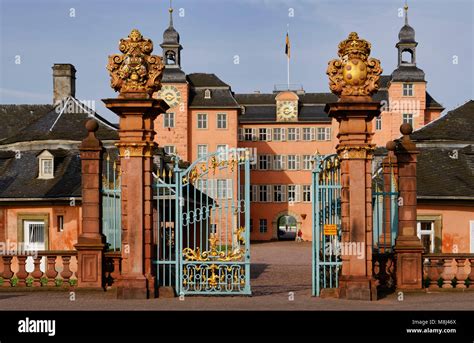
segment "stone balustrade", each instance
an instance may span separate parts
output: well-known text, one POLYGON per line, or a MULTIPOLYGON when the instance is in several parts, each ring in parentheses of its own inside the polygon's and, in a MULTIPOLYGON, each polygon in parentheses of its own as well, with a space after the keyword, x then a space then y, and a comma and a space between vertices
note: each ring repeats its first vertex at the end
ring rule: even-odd
POLYGON ((41 251, 34 255, 0 255, 0 287, 69 287, 77 285, 77 251, 41 251))
POLYGON ((429 289, 464 289, 469 288, 474 289, 474 260, 474 254, 423 254, 423 273, 424 285, 429 289))
POLYGON ((111 251, 104 254, 105 267, 104 265, 105 279, 105 287, 116 287, 116 282, 118 278, 121 273, 121 251, 111 251))

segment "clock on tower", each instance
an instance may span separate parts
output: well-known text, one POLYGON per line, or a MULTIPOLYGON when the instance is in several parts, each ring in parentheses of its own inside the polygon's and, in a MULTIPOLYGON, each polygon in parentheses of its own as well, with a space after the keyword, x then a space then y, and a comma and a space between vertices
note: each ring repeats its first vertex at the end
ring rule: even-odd
POLYGON ((298 121, 298 97, 295 93, 287 91, 288 92, 283 92, 277 95, 276 100, 276 113, 277 121, 285 122, 286 121, 298 121))

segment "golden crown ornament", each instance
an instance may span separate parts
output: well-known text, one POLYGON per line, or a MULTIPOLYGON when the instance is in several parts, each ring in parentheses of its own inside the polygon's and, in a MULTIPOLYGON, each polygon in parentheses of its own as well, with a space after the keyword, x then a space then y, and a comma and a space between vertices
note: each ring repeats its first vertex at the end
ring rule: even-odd
POLYGON ((348 39, 344 40, 339 43, 338 50, 339 59, 329 60, 327 71, 329 78, 329 82, 330 90, 339 97, 352 96, 370 96, 377 92, 379 87, 379 80, 382 70, 379 59, 369 58, 371 49, 371 45, 368 41, 359 38, 357 33, 353 32, 349 34, 348 39))
POLYGON ((142 97, 149 98, 155 92, 161 88, 161 81, 164 65, 161 57, 156 55, 151 55, 153 48, 153 44, 151 40, 143 37, 139 30, 133 28, 127 39, 121 39, 119 45, 119 49, 122 54, 110 55, 107 67, 111 77, 111 87, 116 91, 120 92, 119 97, 142 97))

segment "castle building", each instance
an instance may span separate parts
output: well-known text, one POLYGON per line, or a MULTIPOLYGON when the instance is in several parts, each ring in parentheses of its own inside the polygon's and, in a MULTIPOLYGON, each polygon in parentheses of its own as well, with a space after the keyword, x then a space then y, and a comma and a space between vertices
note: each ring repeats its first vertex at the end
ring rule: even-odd
MULTIPOLYGON (((235 94, 230 86, 213 74, 194 73, 186 74, 182 69, 180 36, 173 24, 173 10, 170 9, 169 27, 164 31, 162 47, 165 64, 161 91, 154 96, 164 98, 170 107, 166 113, 158 118, 155 124, 157 142, 169 153, 177 154, 184 160, 193 161, 211 152, 238 147, 250 148, 252 155, 251 186, 251 240, 264 240, 293 238, 297 231, 302 230, 304 240, 311 240, 312 230, 311 205, 311 173, 315 154, 334 154, 337 141, 337 122, 328 116, 324 109, 327 103, 338 101, 333 93, 311 93, 301 89, 276 90, 272 93, 235 94)), ((408 8, 405 6, 405 24, 400 30, 396 46, 398 53, 398 65, 391 75, 381 76, 379 92, 373 98, 382 104, 382 114, 372 122, 374 133, 373 142, 378 146, 385 146, 386 142, 399 137, 399 128, 402 123, 410 123, 416 131, 439 117, 444 108, 427 92, 425 74, 417 65, 415 31, 408 23, 408 8)))

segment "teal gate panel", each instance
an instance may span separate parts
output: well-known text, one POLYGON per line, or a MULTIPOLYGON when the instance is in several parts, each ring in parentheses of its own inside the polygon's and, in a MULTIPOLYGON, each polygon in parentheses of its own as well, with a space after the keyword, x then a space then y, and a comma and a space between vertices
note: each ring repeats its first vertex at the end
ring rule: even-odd
POLYGON ((398 187, 398 181, 394 171, 394 167, 390 165, 388 174, 384 175, 381 167, 373 176, 372 188, 373 232, 373 254, 388 253, 392 253, 395 245, 395 241, 398 230, 398 200, 399 196, 398 187))
POLYGON ((175 160, 172 168, 162 168, 158 173, 155 184, 157 204, 156 222, 157 266, 158 287, 173 287, 178 295, 206 294, 211 295, 251 295, 250 280, 250 164, 248 149, 227 149, 200 157, 187 168, 181 168, 179 159, 175 160))
POLYGON ((317 155, 315 159, 315 167, 312 174, 312 206, 313 228, 312 254, 313 268, 313 288, 312 290, 313 296, 320 296, 321 290, 325 288, 337 288, 340 271, 342 267, 342 263, 340 251, 341 247, 341 185, 340 162, 336 154, 323 156, 317 155))
POLYGON ((107 250, 112 251, 121 251, 121 196, 120 171, 115 160, 111 162, 110 155, 107 155, 104 161, 105 163, 102 179, 101 195, 102 197, 102 231, 106 238, 107 250))

